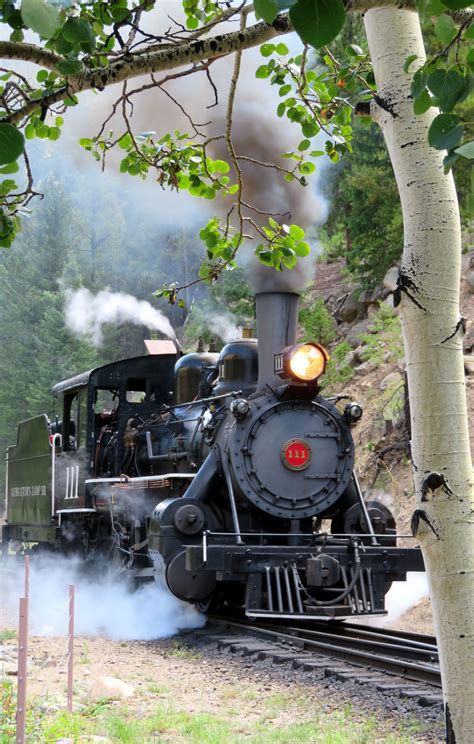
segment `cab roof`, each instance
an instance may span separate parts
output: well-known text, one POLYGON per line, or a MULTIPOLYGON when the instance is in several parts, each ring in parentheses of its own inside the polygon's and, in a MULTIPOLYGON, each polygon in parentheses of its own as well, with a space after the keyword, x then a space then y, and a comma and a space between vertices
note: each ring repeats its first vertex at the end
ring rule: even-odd
POLYGON ((57 397, 62 394, 90 386, 99 387, 107 389, 116 389, 125 383, 128 378, 149 378, 156 381, 160 387, 172 387, 174 365, 178 355, 169 353, 160 355, 144 355, 114 362, 98 367, 55 384, 52 388, 53 397, 57 397))

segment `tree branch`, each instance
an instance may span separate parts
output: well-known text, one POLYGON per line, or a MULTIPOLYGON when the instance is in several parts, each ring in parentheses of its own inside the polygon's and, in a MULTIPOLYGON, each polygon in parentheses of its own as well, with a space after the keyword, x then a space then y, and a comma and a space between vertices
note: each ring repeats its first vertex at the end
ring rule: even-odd
MULTIPOLYGON (((179 44, 174 48, 149 53, 145 51, 116 60, 107 66, 84 71, 80 75, 67 77, 67 86, 41 99, 30 101, 3 120, 14 124, 39 106, 49 106, 72 94, 92 89, 101 90, 108 86, 143 75, 174 69, 183 65, 221 57, 236 52, 240 52, 258 45, 273 38, 290 32, 292 28, 288 15, 284 14, 278 16, 271 26, 263 22, 258 23, 250 28, 218 35, 205 40, 199 40, 188 43, 179 44)), ((10 52, 10 58, 24 59, 18 52, 18 46, 5 41, 8 46, 3 52, 10 52)), ((42 65, 43 59, 27 50, 28 60, 42 65)), ((53 57, 57 63, 60 59, 48 52, 48 57, 43 60, 51 63, 53 57)), ((37 50, 32 45, 20 45, 37 50)))
POLYGON ((56 70, 57 64, 65 58, 53 52, 33 44, 27 43, 8 41, 0 41, 0 58, 5 59, 20 60, 33 63, 51 70, 56 70))

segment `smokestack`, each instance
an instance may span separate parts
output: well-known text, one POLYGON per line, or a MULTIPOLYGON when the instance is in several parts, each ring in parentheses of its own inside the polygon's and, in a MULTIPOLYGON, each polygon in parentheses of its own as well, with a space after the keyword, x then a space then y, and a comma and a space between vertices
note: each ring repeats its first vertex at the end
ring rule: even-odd
POLYGON ((258 339, 258 382, 257 389, 260 390, 268 384, 273 387, 283 384, 281 378, 274 374, 274 354, 278 353, 285 347, 296 343, 299 295, 291 292, 263 292, 256 294, 257 335, 258 339))

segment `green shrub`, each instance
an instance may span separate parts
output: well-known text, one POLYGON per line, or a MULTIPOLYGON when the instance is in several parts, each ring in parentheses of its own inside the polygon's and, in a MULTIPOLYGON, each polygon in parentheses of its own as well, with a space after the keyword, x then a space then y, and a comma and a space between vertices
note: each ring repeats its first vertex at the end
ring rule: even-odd
POLYGON ((334 320, 328 311, 322 298, 317 298, 310 306, 302 308, 299 313, 299 322, 302 329, 302 341, 314 341, 326 345, 330 343, 335 338, 336 332, 334 320))
POLYGON ((348 355, 352 350, 349 344, 345 340, 331 350, 330 357, 322 382, 322 386, 326 395, 332 391, 332 389, 348 382, 353 377, 353 369, 347 364, 346 360, 348 355))

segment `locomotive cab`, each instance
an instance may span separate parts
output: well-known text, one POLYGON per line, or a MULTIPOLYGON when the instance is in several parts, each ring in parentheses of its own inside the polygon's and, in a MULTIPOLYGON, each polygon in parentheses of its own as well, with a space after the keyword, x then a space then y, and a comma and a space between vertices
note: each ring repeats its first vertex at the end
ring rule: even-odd
POLYGON ((168 353, 133 358, 108 364, 59 383, 52 388, 53 396, 58 399, 62 416, 60 421, 50 422, 45 414, 19 423, 16 445, 7 448, 6 501, 6 521, 2 533, 2 546, 13 540, 20 544, 33 541, 58 546, 61 540, 61 527, 68 518, 75 517, 85 519, 98 513, 94 486, 96 481, 107 479, 112 483, 119 481, 122 473, 127 467, 126 457, 131 453, 126 434, 135 417, 146 417, 158 407, 169 402, 173 384, 173 370, 177 354, 168 353))

